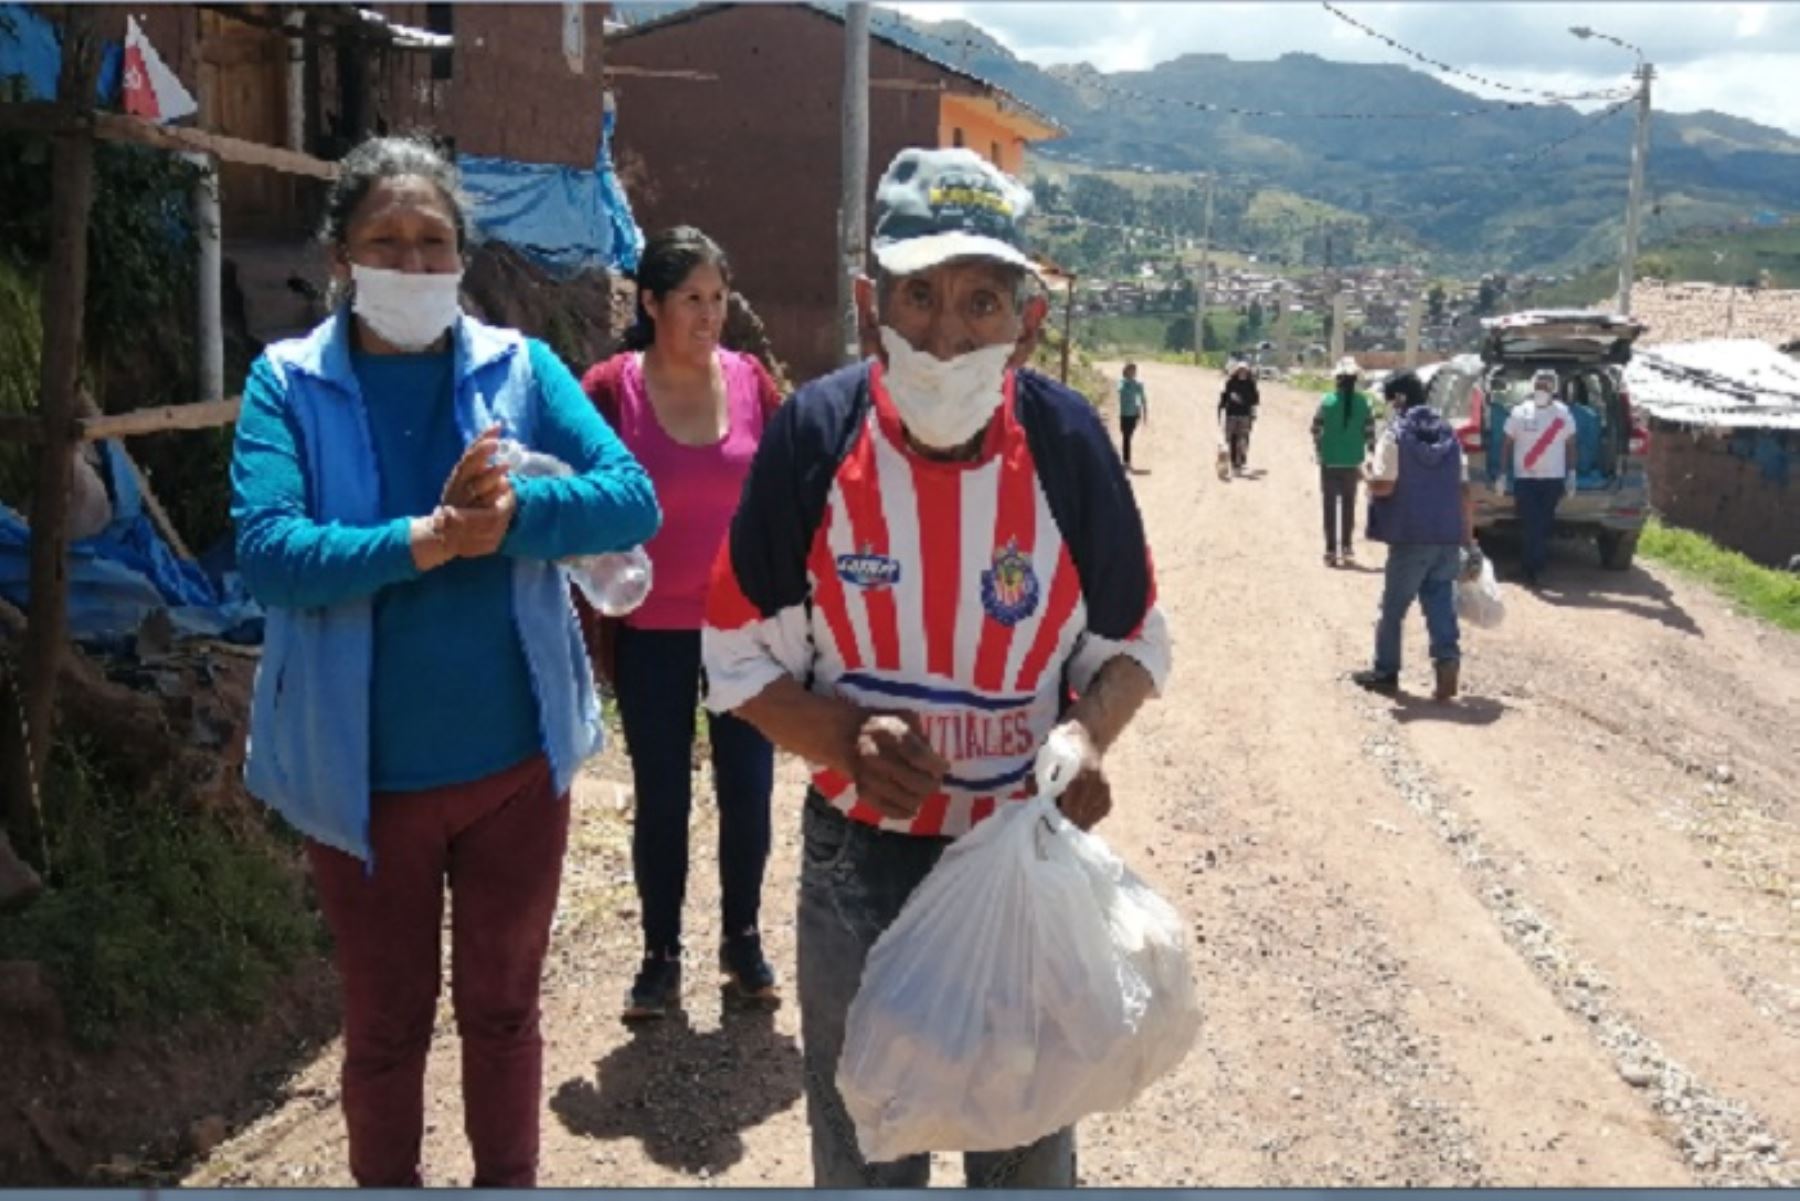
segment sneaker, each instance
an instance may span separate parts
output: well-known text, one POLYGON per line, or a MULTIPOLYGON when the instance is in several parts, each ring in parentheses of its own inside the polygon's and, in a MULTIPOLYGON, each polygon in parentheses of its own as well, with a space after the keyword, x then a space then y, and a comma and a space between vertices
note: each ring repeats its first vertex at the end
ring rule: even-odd
POLYGON ((1358 686, 1368 691, 1389 695, 1395 695, 1399 689, 1399 678, 1397 674, 1380 673, 1373 670, 1365 670, 1353 673, 1351 679, 1358 686))
POLYGON ((626 999, 622 1019, 627 1022, 648 1021, 662 1018, 681 1007, 681 961, 677 954, 647 954, 626 999))
POLYGON ((721 946, 719 960, 727 1002, 744 1008, 773 1009, 780 1005, 780 997, 775 974, 763 955, 759 933, 752 931, 745 934, 728 937, 721 946))
POLYGON ((1343 551, 1340 557, 1340 564, 1347 567, 1354 566, 1356 561, 1354 552, 1352 548, 1346 547, 1343 551))

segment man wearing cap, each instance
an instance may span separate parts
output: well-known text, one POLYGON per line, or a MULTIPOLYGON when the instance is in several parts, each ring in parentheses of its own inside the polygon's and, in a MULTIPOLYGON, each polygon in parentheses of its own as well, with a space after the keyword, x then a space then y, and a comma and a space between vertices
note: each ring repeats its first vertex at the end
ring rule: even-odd
MULTIPOLYGON (((1089 828, 1112 807, 1104 755, 1144 701, 1162 688, 1171 653, 1140 516, 1120 460, 1091 406, 1080 395, 1025 367, 1047 309, 1019 230, 1031 193, 969 150, 909 150, 896 157, 877 188, 874 251, 879 273, 855 288, 866 360, 802 387, 770 421, 716 571, 703 640, 711 709, 735 712, 813 768, 804 808, 797 975, 816 1186, 923 1187, 930 1157, 866 1163, 835 1083, 848 1012, 869 950, 953 839, 1029 790, 1034 755, 1054 728, 1066 731, 1084 748, 1084 769, 1060 802, 1070 820, 1089 828)), ((1074 1133, 1066 1128, 1024 1148, 964 1156, 970 1185, 1070 1188, 1074 1183, 1074 1133)))
POLYGON ((1382 389, 1394 415, 1369 458, 1369 538, 1388 544, 1372 669, 1354 673, 1351 679, 1366 690, 1392 695, 1400 690, 1403 619, 1416 600, 1424 612, 1435 679, 1434 698, 1447 703, 1458 695, 1460 668, 1460 632, 1454 593, 1457 580, 1479 574, 1480 556, 1474 540, 1474 510, 1463 449, 1445 419, 1426 404, 1426 388, 1413 371, 1388 377, 1382 389))
POLYGON ((1353 358, 1346 356, 1335 366, 1335 389, 1322 397, 1311 426, 1316 458, 1320 466, 1325 538, 1325 562, 1327 566, 1353 565, 1356 498, 1364 457, 1373 444, 1373 410, 1368 396, 1357 387, 1361 371, 1353 358))
MULTIPOLYGON (((1556 510, 1567 488, 1574 491, 1578 461, 1576 420, 1559 395, 1559 378, 1552 369, 1540 369, 1533 377, 1533 394, 1512 409, 1505 420, 1501 460, 1510 470, 1515 491, 1515 503, 1522 530, 1523 573, 1528 586, 1537 587, 1548 562, 1556 510)), ((1504 475, 1497 485, 1504 486, 1504 475)))

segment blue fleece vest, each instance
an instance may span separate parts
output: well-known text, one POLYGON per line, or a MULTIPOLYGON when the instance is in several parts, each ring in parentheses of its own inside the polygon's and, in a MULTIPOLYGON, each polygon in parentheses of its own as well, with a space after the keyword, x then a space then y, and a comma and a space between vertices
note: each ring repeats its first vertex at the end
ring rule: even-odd
MULTIPOLYGON (((373 601, 366 599, 325 608, 268 608, 263 652, 255 682, 245 776, 247 789, 308 837, 369 861, 370 701, 373 666, 373 601)), ((285 387, 286 405, 300 428, 310 516, 317 521, 371 526, 381 520, 379 468, 364 402, 351 364, 349 314, 340 311, 306 336, 269 347, 266 357, 285 387)), ((543 745, 559 796, 568 790, 582 761, 600 749, 602 734, 591 671, 563 573, 550 562, 517 559, 513 571, 513 609, 537 702, 543 745)), ((494 423, 527 447, 534 444, 537 393, 525 339, 516 332, 491 327, 464 316, 453 326, 455 417, 466 444, 494 423)))
POLYGON ((1398 475, 1391 495, 1372 499, 1368 507, 1368 539, 1373 541, 1396 545, 1460 546, 1462 542, 1462 448, 1438 414, 1426 410, 1413 412, 1395 422, 1398 475))

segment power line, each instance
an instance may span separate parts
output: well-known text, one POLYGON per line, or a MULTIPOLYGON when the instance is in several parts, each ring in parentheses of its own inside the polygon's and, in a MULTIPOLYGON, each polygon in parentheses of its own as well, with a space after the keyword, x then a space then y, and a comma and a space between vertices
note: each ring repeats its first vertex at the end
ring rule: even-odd
POLYGON ((1522 170, 1553 154, 1577 138, 1591 131, 1611 117, 1629 108, 1635 101, 1635 97, 1628 97, 1603 110, 1591 115, 1570 132, 1542 146, 1511 163, 1509 169, 1513 171, 1522 170))
MULTIPOLYGON (((1229 115, 1258 118, 1335 120, 1340 121, 1375 120, 1430 120, 1467 118, 1508 111, 1522 111, 1536 106, 1520 101, 1505 101, 1468 108, 1423 112, 1375 113, 1361 112, 1323 112, 1258 109, 1145 93, 1096 79, 1086 79, 1077 84, 1064 84, 1073 88, 1085 88, 1116 99, 1146 104, 1172 106, 1210 115, 1229 115)), ((923 40, 947 47, 979 45, 971 39, 943 39, 902 23, 890 22, 884 26, 877 25, 877 32, 923 40)))
POLYGON ((1433 58, 1402 44, 1356 19, 1326 0, 1321 0, 1322 7, 1342 21, 1367 35, 1416 60, 1446 73, 1462 77, 1502 91, 1535 96, 1552 101, 1595 100, 1614 99, 1636 93, 1631 89, 1616 88, 1564 94, 1551 93, 1538 89, 1511 84, 1488 78, 1433 58))

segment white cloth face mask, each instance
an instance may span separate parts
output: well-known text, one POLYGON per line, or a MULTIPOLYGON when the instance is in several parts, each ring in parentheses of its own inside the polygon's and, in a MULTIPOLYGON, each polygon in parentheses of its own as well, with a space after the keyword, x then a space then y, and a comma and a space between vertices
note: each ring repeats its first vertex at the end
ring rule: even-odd
POLYGON ((1003 343, 944 360, 914 348, 900 334, 885 325, 878 331, 887 359, 883 380, 908 433, 923 446, 942 451, 964 446, 987 426, 1003 401, 1006 366, 1016 347, 1003 343))
POLYGON ((418 351, 430 346, 448 330, 459 313, 459 289, 464 273, 411 273, 351 264, 353 285, 352 310, 383 340, 404 351, 418 351))

